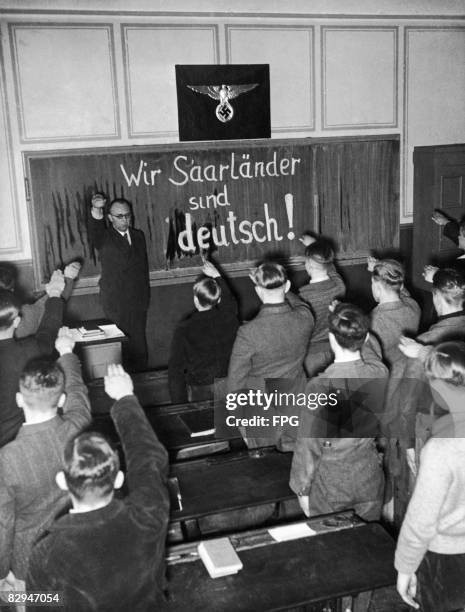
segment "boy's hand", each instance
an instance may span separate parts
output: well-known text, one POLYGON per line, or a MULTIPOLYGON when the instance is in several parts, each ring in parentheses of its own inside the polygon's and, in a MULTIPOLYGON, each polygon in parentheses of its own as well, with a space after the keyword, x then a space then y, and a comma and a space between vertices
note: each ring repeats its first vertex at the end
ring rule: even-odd
POLYGON ((221 276, 217 269, 216 268, 211 262, 207 261, 205 261, 203 266, 202 269, 203 274, 211 278, 218 278, 221 276))
POLYGON ((59 329, 57 337, 55 341, 55 347, 59 354, 62 356, 69 353, 72 353, 75 343, 74 337, 69 328, 64 326, 59 329))
POLYGON ((63 273, 59 270, 55 270, 52 275, 49 282, 45 286, 45 290, 49 297, 60 297, 65 287, 65 281, 63 273))
POLYGON ((440 269, 437 267, 429 265, 424 266, 424 267, 422 275, 426 282, 432 283, 433 281, 434 274, 440 269))
POLYGON ((406 356, 410 358, 418 358, 423 345, 410 338, 401 335, 400 341, 398 347, 401 352, 406 356))
POLYGON ((309 503, 309 496, 307 495, 298 495, 297 498, 300 506, 304 514, 308 517, 310 516, 309 503))
POLYGON ((447 224, 450 220, 442 211, 438 210, 435 210, 432 216, 432 220, 437 224, 441 226, 443 226, 447 224))
POLYGON ((64 274, 65 278, 74 279, 72 280, 76 279, 79 274, 81 268, 81 264, 79 262, 75 261, 76 262, 72 262, 66 266, 64 270, 64 274))
POLYGON ((413 599, 416 595, 417 587, 417 579, 415 574, 405 574, 398 571, 397 586, 397 590, 404 602, 416 609, 419 609, 419 604, 413 599))
POLYGON ((340 301, 336 299, 335 299, 329 304, 328 309, 330 312, 334 312, 334 311, 339 303, 340 303, 340 301))
POLYGON ((300 242, 306 247, 316 242, 316 238, 310 235, 311 234, 304 233, 299 239, 300 242))
POLYGON ((369 272, 373 272, 375 267, 378 262, 378 259, 372 256, 368 256, 370 257, 367 257, 367 268, 369 272))
POLYGON ((104 378, 104 387, 107 394, 113 399, 118 400, 128 395, 132 395, 134 391, 133 383, 131 377, 125 371, 121 365, 113 364, 109 364, 107 374, 104 378))

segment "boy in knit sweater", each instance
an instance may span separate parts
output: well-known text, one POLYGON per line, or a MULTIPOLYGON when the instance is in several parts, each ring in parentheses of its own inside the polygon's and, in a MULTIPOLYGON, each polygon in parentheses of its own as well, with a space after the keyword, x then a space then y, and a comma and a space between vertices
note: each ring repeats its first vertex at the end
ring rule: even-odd
POLYGON ((305 233, 300 240, 306 246, 305 253, 305 267, 310 282, 299 289, 299 296, 311 307, 315 320, 315 324, 306 358, 304 364, 307 375, 311 378, 325 369, 332 361, 333 357, 328 338, 328 309, 334 300, 344 298, 346 289, 344 282, 334 267, 334 251, 329 241, 322 238, 317 239, 305 233))
POLYGON ((381 343, 384 360, 390 368, 401 355, 398 346, 401 336, 406 334, 417 335, 421 312, 420 307, 405 289, 403 285, 405 276, 403 266, 398 261, 390 259, 378 260, 370 256, 367 261, 369 270, 372 274, 371 285, 373 297, 378 304, 371 312, 371 330, 381 343))
POLYGON ((465 604, 465 587, 463 577, 465 573, 465 343, 448 341, 431 350, 425 369, 435 396, 449 409, 450 413, 439 419, 433 427, 433 436, 422 450, 419 471, 415 486, 399 536, 395 558, 395 566, 398 572, 397 588, 404 601, 415 608, 421 607, 422 612, 437 612, 461 609, 465 604))

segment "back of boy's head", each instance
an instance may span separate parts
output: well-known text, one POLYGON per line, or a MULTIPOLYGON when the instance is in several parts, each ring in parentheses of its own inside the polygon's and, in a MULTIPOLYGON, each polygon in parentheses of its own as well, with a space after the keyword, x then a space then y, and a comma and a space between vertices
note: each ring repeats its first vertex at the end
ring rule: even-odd
POLYGON ((433 280, 433 294, 439 294, 449 306, 453 306, 460 310, 463 306, 463 302, 465 298, 465 280, 462 274, 454 269, 447 268, 438 270, 434 275, 433 280))
POLYGON ((362 347, 367 335, 369 328, 369 319, 360 308, 352 304, 340 303, 329 316, 329 330, 334 336, 338 344, 343 348, 354 352, 358 350, 362 347))
POLYGON ((113 449, 105 437, 98 433, 92 432, 86 432, 69 441, 64 450, 64 472, 69 492, 76 499, 80 501, 84 500, 94 502, 106 499, 113 493, 115 480, 119 470, 119 460, 117 452, 113 449))
POLYGON ((443 380, 457 386, 465 386, 465 343, 460 341, 452 341, 441 343, 433 348, 425 363, 425 369, 426 375, 430 378, 442 379, 443 380))
POLYGON ((56 361, 48 358, 34 358, 27 362, 20 376, 19 383, 19 389, 27 407, 32 410, 37 409, 39 410, 56 408, 60 398, 64 392, 65 382, 65 376, 63 370, 56 361))
POLYGON ((0 331, 6 331, 13 325, 14 321, 19 314, 21 305, 18 299, 10 290, 2 288, 0 291, 0 331))
POLYGON ((381 282, 386 288, 399 293, 405 278, 405 273, 403 265, 398 261, 391 259, 385 259, 377 262, 374 267, 372 274, 372 279, 377 282, 381 282))
POLYGON ((9 265, 5 264, 0 264, 0 289, 5 289, 9 291, 14 291, 16 284, 16 274, 13 267, 9 265))
POLYGON ((212 308, 219 303, 221 296, 221 288, 215 279, 208 277, 198 280, 193 287, 193 293, 202 308, 212 308))
POLYGON ((334 260, 334 250, 329 241, 321 238, 320 238, 305 248, 305 255, 306 263, 315 263, 323 268, 327 268, 334 260))
POLYGON ((251 276, 256 286, 260 287, 267 290, 272 290, 284 287, 288 279, 285 268, 281 264, 274 262, 264 262, 256 268, 251 274, 251 276))

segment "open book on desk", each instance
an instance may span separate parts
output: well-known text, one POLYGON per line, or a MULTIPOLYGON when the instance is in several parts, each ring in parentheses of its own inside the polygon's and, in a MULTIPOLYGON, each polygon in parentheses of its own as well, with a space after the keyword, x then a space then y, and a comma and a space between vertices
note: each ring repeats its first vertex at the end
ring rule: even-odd
POLYGON ((85 342, 102 339, 124 338, 125 334, 114 324, 104 324, 100 325, 91 323, 87 323, 79 327, 71 330, 74 336, 76 342, 85 342))

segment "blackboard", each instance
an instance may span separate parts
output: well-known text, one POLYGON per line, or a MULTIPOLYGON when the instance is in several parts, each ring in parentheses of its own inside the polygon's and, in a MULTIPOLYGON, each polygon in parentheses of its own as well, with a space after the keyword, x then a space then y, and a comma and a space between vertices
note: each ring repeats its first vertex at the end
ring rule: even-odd
POLYGON ((80 256, 84 262, 80 286, 95 285, 99 270, 98 257, 89 240, 87 226, 91 195, 97 191, 105 193, 109 199, 122 196, 132 203, 134 214, 134 225, 145 232, 152 279, 167 279, 184 276, 201 266, 201 252, 209 250, 226 269, 240 269, 270 253, 291 257, 302 254, 302 246, 298 239, 303 230, 328 230, 345 243, 340 257, 363 257, 370 248, 392 247, 396 243, 398 231, 398 137, 385 136, 356 139, 318 139, 270 140, 177 144, 140 147, 34 152, 25 154, 30 193, 30 206, 36 280, 38 284, 47 279, 54 268, 80 256), (356 241, 352 244, 347 224, 348 215, 357 220, 356 241), (336 181, 336 193, 331 186, 331 180, 336 181), (329 225, 325 220, 332 217, 336 216, 329 225), (355 147, 356 157, 350 147, 355 147))

